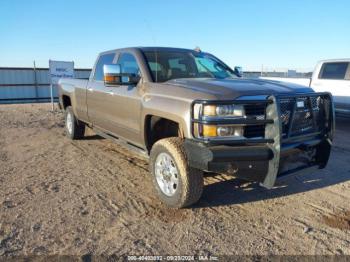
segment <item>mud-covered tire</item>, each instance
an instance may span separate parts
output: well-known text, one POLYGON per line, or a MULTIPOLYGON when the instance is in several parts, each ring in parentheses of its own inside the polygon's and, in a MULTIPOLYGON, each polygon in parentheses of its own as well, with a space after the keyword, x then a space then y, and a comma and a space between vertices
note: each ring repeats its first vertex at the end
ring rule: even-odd
POLYGON ((65 110, 65 125, 66 133, 67 137, 68 137, 73 140, 78 139, 80 139, 84 137, 85 129, 85 124, 77 119, 74 114, 71 106, 68 106, 65 110))
POLYGON ((168 138, 157 141, 153 146, 150 155, 150 169, 155 190, 161 201, 168 206, 174 208, 180 208, 187 207, 197 202, 201 197, 203 190, 203 173, 201 170, 195 169, 189 166, 183 144, 183 139, 174 137, 172 138, 168 138), (177 180, 178 184, 174 194, 170 196, 164 193, 160 186, 156 176, 156 161, 158 156, 163 153, 165 153, 171 157, 177 169, 177 180))

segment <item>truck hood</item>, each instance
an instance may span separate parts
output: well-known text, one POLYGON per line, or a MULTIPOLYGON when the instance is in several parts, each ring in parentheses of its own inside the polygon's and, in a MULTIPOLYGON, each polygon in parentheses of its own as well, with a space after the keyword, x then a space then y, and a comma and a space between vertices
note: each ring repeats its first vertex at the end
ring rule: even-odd
POLYGON ((213 95, 221 99, 230 99, 245 95, 273 95, 293 93, 307 93, 314 92, 310 87, 289 83, 270 80, 254 79, 247 79, 243 78, 237 79, 224 79, 200 78, 186 79, 175 79, 165 82, 169 85, 180 86, 187 89, 194 91, 213 95))

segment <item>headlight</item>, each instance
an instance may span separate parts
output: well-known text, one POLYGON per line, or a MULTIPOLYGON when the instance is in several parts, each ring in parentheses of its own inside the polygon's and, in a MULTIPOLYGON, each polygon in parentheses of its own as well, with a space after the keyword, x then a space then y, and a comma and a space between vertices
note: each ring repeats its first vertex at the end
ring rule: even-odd
POLYGON ((244 135, 244 126, 225 124, 220 124, 220 119, 235 118, 245 118, 245 110, 244 105, 226 104, 214 105, 216 104, 201 104, 199 103, 194 105, 193 112, 193 118, 200 121, 194 124, 194 135, 197 137, 209 138, 220 137, 225 138, 223 137, 242 138, 244 135), (214 121, 213 120, 217 123, 211 125, 210 121, 214 121), (201 123, 204 119, 207 123, 201 123))
POLYGON ((201 131, 203 137, 242 137, 244 132, 244 131, 243 127, 236 126, 230 125, 210 125, 205 124, 201 125, 202 133, 201 131))
POLYGON ((208 116, 227 117, 243 117, 245 112, 244 111, 244 106, 242 105, 235 105, 232 104, 228 105, 204 105, 203 112, 203 116, 208 116))

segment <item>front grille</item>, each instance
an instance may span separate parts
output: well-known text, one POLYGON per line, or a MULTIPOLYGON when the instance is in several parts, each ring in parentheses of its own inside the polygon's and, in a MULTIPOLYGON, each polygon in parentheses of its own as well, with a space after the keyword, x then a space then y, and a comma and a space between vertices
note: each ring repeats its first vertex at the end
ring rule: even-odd
POLYGON ((249 138, 263 138, 265 135, 265 125, 255 125, 251 126, 246 126, 244 130, 244 137, 249 138))
POLYGON ((320 131, 321 123, 320 105, 322 98, 319 96, 299 96, 301 97, 281 98, 280 101, 280 117, 282 125, 282 138, 297 136, 320 131))
POLYGON ((266 106, 265 104, 252 104, 250 105, 246 105, 244 106, 246 115, 250 117, 254 117, 255 116, 261 118, 262 116, 264 120, 265 116, 266 106))
MULTIPOLYGON (((248 104, 244 106, 245 110, 245 115, 246 113, 247 118, 250 118, 258 120, 265 120, 266 118, 266 104, 248 104)), ((244 137, 249 138, 264 138, 265 134, 265 125, 254 125, 250 126, 246 126, 244 129, 244 137)))

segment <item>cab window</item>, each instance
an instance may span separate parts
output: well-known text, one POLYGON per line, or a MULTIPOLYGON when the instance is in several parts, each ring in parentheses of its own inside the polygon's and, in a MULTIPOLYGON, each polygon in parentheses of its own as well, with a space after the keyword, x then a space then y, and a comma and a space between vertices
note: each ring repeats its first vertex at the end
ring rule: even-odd
POLYGON ((349 63, 347 62, 335 62, 333 63, 325 63, 322 67, 321 72, 319 78, 321 79, 325 79, 344 80, 345 78, 349 63))
POLYGON ((103 66, 106 64, 112 64, 115 56, 115 54, 113 53, 109 54, 102 55, 100 56, 95 68, 94 79, 94 80, 99 81, 103 81, 103 66))
POLYGON ((122 53, 119 58, 118 60, 118 64, 120 64, 122 69, 122 72, 131 74, 140 75, 140 70, 135 57, 132 54, 128 53, 122 53))

